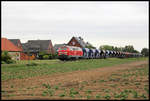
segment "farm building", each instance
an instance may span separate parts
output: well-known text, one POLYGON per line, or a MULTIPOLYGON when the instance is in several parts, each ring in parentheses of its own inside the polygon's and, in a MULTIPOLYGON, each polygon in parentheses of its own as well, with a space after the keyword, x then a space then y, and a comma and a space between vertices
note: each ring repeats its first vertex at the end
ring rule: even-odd
MULTIPOLYGON (((20 60, 32 60, 36 57, 34 55, 30 56, 26 55, 28 54, 23 53, 23 51, 20 53, 20 60)), ((21 43, 20 39, 7 39, 9 40, 16 46, 21 49, 23 50, 22 44, 21 43)))
POLYGON ((96 47, 91 46, 93 45, 88 42, 84 42, 83 38, 79 37, 72 37, 70 41, 68 43, 69 46, 75 46, 83 48, 88 48, 86 47, 90 48, 88 47, 94 48, 96 47))
POLYGON ((29 56, 34 55, 36 57, 38 57, 40 52, 44 52, 54 54, 54 50, 51 40, 28 40, 28 42, 26 43, 22 43, 23 51, 25 53, 31 55, 29 56))
POLYGON ((6 38, 1 38, 1 51, 8 51, 8 52, 11 56, 13 60, 22 60, 20 58, 22 50, 23 49, 19 48, 16 46, 10 41, 6 38))

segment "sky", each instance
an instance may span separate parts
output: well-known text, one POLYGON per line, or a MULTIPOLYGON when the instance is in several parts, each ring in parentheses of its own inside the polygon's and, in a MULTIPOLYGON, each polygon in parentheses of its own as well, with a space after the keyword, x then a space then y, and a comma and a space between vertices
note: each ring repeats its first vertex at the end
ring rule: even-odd
POLYGON ((88 2, 84 1, 80 2, 69 2, 65 1, 61 2, 45 2, 40 2, 34 1, 30 2, 24 1, 19 2, 15 1, 11 2, 5 1, 1 1, 1 9, 2 13, 1 20, 2 21, 1 26, 2 31, 1 32, 1 36, 10 39, 20 39, 23 44, 29 40, 38 40, 36 39, 45 40, 51 40, 53 45, 57 44, 68 43, 73 36, 77 37, 81 36, 86 43, 87 41, 97 48, 102 45, 110 45, 119 47, 123 47, 126 45, 133 45, 136 50, 141 51, 143 47, 149 48, 149 5, 147 1, 121 2, 116 1, 110 2, 100 2, 96 1, 92 2, 88 2))

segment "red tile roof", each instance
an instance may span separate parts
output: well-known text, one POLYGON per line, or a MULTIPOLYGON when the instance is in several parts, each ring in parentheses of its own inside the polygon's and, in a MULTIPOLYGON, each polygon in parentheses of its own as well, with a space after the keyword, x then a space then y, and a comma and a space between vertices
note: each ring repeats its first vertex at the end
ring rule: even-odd
POLYGON ((10 41, 6 38, 1 38, 1 50, 4 51, 22 51, 22 49, 21 49, 16 46, 10 41))

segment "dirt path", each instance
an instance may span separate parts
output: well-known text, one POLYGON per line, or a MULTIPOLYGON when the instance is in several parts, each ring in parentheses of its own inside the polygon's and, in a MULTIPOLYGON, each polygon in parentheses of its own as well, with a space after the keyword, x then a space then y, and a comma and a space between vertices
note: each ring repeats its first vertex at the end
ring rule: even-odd
MULTIPOLYGON (((113 73, 117 73, 118 72, 126 69, 130 69, 134 67, 139 67, 144 64, 148 64, 148 61, 137 61, 139 62, 134 62, 126 64, 123 64, 115 66, 99 68, 90 70, 82 71, 77 71, 66 73, 60 73, 52 75, 40 76, 32 77, 24 79, 18 79, 3 81, 2 84, 2 90, 9 91, 14 91, 15 94, 21 95, 21 92, 17 93, 19 90, 20 88, 23 92, 23 90, 27 90, 27 88, 31 88, 36 86, 38 88, 34 90, 34 93, 41 91, 44 88, 41 85, 45 83, 45 84, 49 84, 54 85, 61 83, 62 85, 62 87, 76 86, 83 82, 83 81, 87 81, 87 82, 92 80, 96 80, 100 78, 100 77, 104 77, 109 75, 113 73), (13 85, 13 87, 10 86, 13 85)), ((31 98, 35 98, 31 96, 29 97, 28 96, 30 95, 23 95, 21 96, 11 97, 15 99, 16 98, 21 99, 26 97, 31 98)), ((2 99, 9 99, 8 97, 2 96, 2 99)))

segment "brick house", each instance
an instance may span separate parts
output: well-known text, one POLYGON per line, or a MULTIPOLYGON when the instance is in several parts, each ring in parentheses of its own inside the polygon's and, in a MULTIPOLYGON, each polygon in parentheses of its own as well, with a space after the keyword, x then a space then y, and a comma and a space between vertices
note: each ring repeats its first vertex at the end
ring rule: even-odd
POLYGON ((94 48, 96 48, 91 45, 93 44, 91 44, 88 42, 84 42, 83 38, 79 37, 72 37, 70 41, 68 43, 69 46, 75 46, 83 48, 87 48, 87 47, 91 46, 94 48))
POLYGON ((54 54, 54 50, 51 40, 28 40, 28 42, 26 43, 22 43, 23 51, 25 53, 30 55, 30 56, 34 54, 36 58, 37 57, 38 57, 40 52, 44 52, 54 54))
POLYGON ((1 51, 8 51, 8 52, 13 60, 22 60, 20 58, 22 50, 23 49, 21 49, 14 45, 11 41, 6 38, 1 38, 1 51))
MULTIPOLYGON (((22 51, 20 54, 20 60, 32 60, 36 57, 34 55, 30 56, 29 56, 22 51)), ((23 50, 23 49, 20 39, 7 39, 9 40, 16 46, 19 48, 23 50)))

